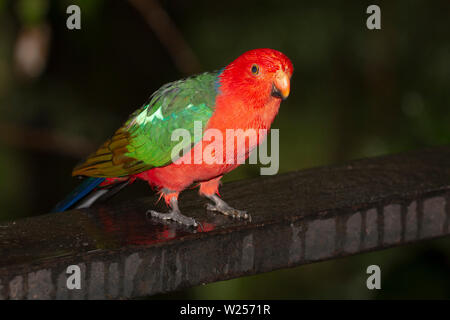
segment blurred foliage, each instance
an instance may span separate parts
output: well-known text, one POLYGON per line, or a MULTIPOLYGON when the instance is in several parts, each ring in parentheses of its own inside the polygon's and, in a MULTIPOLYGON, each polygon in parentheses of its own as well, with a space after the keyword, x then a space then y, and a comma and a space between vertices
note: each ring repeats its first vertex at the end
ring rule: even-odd
MULTIPOLYGON (((280 129, 280 172, 336 163, 352 159, 450 143, 450 30, 448 26, 450 2, 444 0, 429 2, 422 0, 377 1, 382 11, 382 30, 370 31, 365 27, 367 1, 269 1, 247 2, 232 0, 226 2, 167 0, 160 2, 197 56, 204 71, 218 69, 246 50, 261 47, 270 47, 286 53, 294 63, 295 68, 290 97, 282 106, 273 127, 280 129)), ((85 139, 88 148, 98 146, 160 85, 183 76, 175 67, 172 58, 140 14, 126 1, 102 1, 0 0, 0 122, 20 126, 25 130, 40 128, 85 139), (43 28, 48 25, 52 33, 48 47, 45 69, 35 78, 19 75, 16 43, 26 27, 43 28), (82 14, 82 29, 74 31, 66 28, 66 7, 71 4, 80 5, 82 14)), ((450 276, 448 272, 450 253, 448 240, 438 240, 422 244, 373 253, 199 287, 164 297, 218 298, 450 298, 450 276), (374 293, 365 289, 365 268, 370 264, 379 264, 383 271, 383 290, 374 293)), ((45 213, 77 183, 70 179, 71 168, 81 159, 46 151, 45 141, 38 141, 45 147, 38 149, 27 140, 19 143, 4 133, 0 140, 0 218, 4 220, 45 213)), ((259 176, 258 167, 245 165, 226 176, 225 181, 259 176)), ((148 187, 143 185, 133 193, 148 194, 148 187)))
POLYGON ((30 25, 42 22, 44 20, 45 20, 48 9, 48 4, 49 4, 47 0, 17 0, 16 3, 16 13, 22 25, 30 25))

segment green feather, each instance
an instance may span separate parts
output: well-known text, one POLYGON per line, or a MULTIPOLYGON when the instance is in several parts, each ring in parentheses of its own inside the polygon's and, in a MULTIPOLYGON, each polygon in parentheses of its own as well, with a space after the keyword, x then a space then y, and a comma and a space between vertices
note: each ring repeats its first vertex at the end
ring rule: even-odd
MULTIPOLYGON (((101 177, 113 177, 134 174, 171 163, 171 155, 173 148, 180 142, 171 140, 172 133, 175 129, 182 128, 188 130, 191 136, 192 145, 198 141, 194 141, 194 121, 201 121, 203 131, 215 109, 217 73, 204 73, 196 76, 166 84, 156 91, 142 107, 133 113, 125 123, 110 140, 106 141, 101 148, 87 159, 85 163, 75 168, 73 175, 85 175, 101 177)), ((190 146, 182 145, 183 149, 190 146)))

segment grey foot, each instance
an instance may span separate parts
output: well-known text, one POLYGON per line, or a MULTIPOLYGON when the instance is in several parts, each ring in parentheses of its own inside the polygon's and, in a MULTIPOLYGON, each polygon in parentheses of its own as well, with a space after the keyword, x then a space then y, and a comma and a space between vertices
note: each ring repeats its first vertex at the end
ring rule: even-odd
POLYGON ((251 222, 251 216, 245 211, 236 209, 230 206, 216 195, 208 196, 208 198, 215 202, 215 204, 210 204, 209 202, 206 206, 206 209, 212 211, 216 211, 228 216, 239 219, 247 219, 251 222))
POLYGON ((196 220, 190 217, 185 216, 180 212, 177 199, 175 197, 170 200, 170 207, 172 208, 170 212, 168 213, 162 213, 152 210, 147 211, 147 214, 150 214, 152 217, 163 220, 171 220, 186 226, 191 227, 197 227, 199 224, 196 220))
POLYGON ((168 213, 162 213, 152 210, 150 210, 146 213, 149 213, 152 217, 163 220, 171 220, 179 223, 186 226, 191 227, 191 226, 195 227, 199 226, 196 220, 190 217, 188 217, 182 214, 178 211, 173 210, 168 213))

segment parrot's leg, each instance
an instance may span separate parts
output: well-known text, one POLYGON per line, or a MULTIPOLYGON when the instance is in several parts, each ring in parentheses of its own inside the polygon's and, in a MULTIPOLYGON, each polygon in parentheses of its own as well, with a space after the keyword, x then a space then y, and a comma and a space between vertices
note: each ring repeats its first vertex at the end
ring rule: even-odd
POLYGON ((183 225, 191 227, 191 226, 195 227, 199 226, 196 220, 190 217, 188 217, 182 214, 181 213, 178 206, 178 201, 176 196, 174 196, 170 198, 170 205, 171 209, 169 213, 162 213, 151 210, 147 211, 151 216, 159 219, 166 220, 171 220, 179 223, 183 225))
POLYGON ((214 205, 209 203, 206 205, 206 209, 212 211, 216 211, 228 216, 235 218, 242 219, 249 219, 251 222, 251 216, 247 212, 242 210, 238 210, 230 206, 224 201, 217 196, 218 192, 218 189, 222 175, 211 180, 200 183, 200 189, 199 191, 200 195, 204 196, 213 201, 214 205))
POLYGON ((241 219, 247 219, 251 221, 251 216, 245 211, 236 209, 230 206, 224 201, 221 199, 215 194, 211 195, 204 195, 215 203, 214 205, 209 203, 206 205, 206 209, 212 211, 217 211, 225 215, 230 216, 234 218, 241 219))

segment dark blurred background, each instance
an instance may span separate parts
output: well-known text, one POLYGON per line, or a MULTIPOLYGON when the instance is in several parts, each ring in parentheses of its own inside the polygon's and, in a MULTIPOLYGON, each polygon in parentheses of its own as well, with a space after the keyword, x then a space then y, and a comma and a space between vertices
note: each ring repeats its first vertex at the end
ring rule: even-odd
MULTIPOLYGON (((290 98, 283 104, 273 127, 280 129, 280 172, 343 162, 350 159, 368 157, 450 143, 450 2, 446 0, 358 1, 219 1, 159 0, 144 1, 94 0, 77 1, 23 0, 0 0, 0 221, 47 213, 77 182, 70 178, 73 166, 101 144, 155 90, 164 83, 199 72, 218 69, 249 49, 264 47, 278 49, 290 57, 295 67, 290 98), (371 31, 366 28, 366 9, 371 3, 381 6, 382 29, 371 31), (66 7, 76 3, 81 9, 81 30, 68 30, 66 7)), ((158 298, 450 298, 450 240, 442 239, 399 248, 202 286, 158 298), (365 287, 366 267, 371 264, 380 265, 382 272, 382 290, 370 291, 365 287)), ((259 174, 258 166, 245 165, 226 176, 225 181, 255 177, 259 174)), ((131 191, 131 196, 147 194, 149 187, 141 185, 131 191)))

